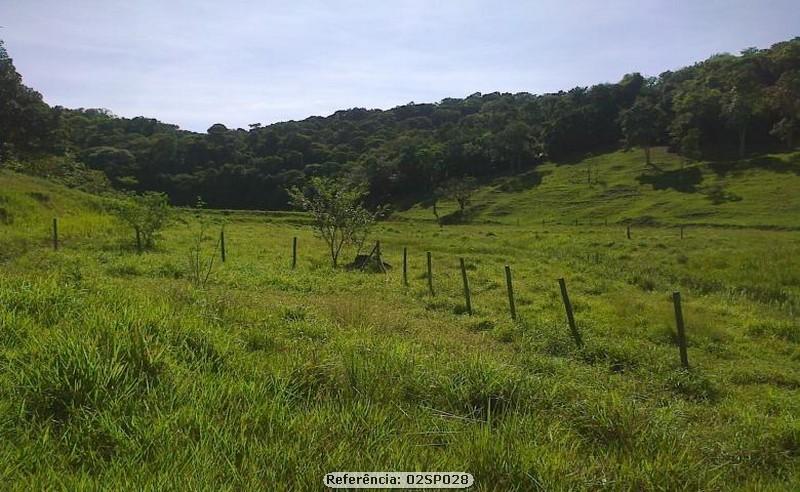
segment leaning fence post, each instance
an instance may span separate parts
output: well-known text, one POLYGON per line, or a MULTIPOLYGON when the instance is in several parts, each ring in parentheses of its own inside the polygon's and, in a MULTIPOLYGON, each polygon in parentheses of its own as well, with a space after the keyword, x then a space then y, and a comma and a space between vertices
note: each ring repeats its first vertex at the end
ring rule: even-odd
POLYGON ((425 254, 427 254, 427 274, 429 291, 431 296, 435 295, 432 278, 432 259, 431 252, 429 251, 425 254))
POLYGON ((142 253, 141 233, 140 230, 139 226, 135 226, 136 242, 137 253, 142 253))
POLYGON ((673 300, 678 336, 678 340, 681 362, 684 368, 688 369, 689 367, 687 348, 687 343, 681 305, 681 299, 680 292, 673 292, 673 300))
POLYGON ((472 309, 470 296, 470 292, 467 275, 464 258, 460 258, 460 264, 462 276, 467 314, 472 315, 472 309))
POLYGON ((225 240, 224 227, 222 227, 220 233, 220 245, 221 261, 224 263, 226 260, 226 253, 225 240))
POLYGON ((510 312, 512 320, 517 320, 516 312, 514 295, 512 282, 512 278, 510 266, 506 265, 505 268, 505 272, 507 287, 509 304, 510 312))
POLYGON ((408 286, 407 272, 407 247, 403 247, 403 284, 404 286, 408 286))
POLYGON ((53 246, 54 250, 58 250, 59 246, 58 231, 58 220, 57 218, 53 218, 52 225, 52 236, 53 246))
POLYGON ((383 263, 381 255, 381 251, 380 240, 376 240, 376 244, 375 248, 377 264, 380 271, 386 273, 386 270, 383 263))
POLYGON ((627 225, 626 231, 627 239, 631 240, 631 229, 630 225, 627 225))
POLYGON ((297 257, 297 236, 293 237, 292 248, 292 269, 296 269, 297 257))
POLYGON ((583 344, 580 334, 577 329, 575 322, 571 303, 569 299, 565 282, 563 278, 558 279, 562 296, 565 307, 568 321, 571 332, 577 346, 582 348, 583 344))

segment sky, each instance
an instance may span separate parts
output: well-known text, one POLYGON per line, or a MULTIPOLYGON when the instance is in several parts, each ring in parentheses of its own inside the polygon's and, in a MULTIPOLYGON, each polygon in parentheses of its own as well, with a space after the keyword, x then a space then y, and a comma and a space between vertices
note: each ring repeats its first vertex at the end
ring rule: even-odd
POLYGON ((336 0, 318 1, 296 0, 0 0, 0 35, 25 83, 38 90, 52 106, 107 108, 120 117, 148 116, 192 130, 203 131, 218 121, 231 128, 330 114, 337 110, 358 107, 386 109, 410 102, 435 102, 447 97, 464 97, 475 92, 519 92, 544 93, 617 80, 630 71, 653 75, 700 61, 717 52, 737 53, 748 47, 766 48, 774 43, 800 35, 800 7, 797 0, 591 0, 491 0, 336 0))

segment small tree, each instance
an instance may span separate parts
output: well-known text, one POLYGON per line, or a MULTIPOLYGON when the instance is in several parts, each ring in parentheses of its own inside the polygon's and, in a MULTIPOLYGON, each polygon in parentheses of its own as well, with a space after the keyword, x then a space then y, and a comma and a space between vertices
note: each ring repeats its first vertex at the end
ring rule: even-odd
POLYGON ((150 248, 154 247, 158 234, 168 223, 170 211, 167 195, 156 192, 147 192, 140 194, 129 193, 128 197, 118 202, 114 209, 120 220, 131 227, 136 233, 144 248, 150 248))
POLYGON ((641 146, 644 150, 646 163, 648 166, 652 165, 650 148, 655 145, 662 136, 664 132, 664 112, 645 98, 638 98, 632 107, 621 112, 620 117, 620 121, 625 140, 627 146, 641 146))
POLYGON ((477 189, 477 183, 474 177, 465 177, 460 179, 456 178, 448 180, 437 192, 439 195, 458 202, 460 212, 463 216, 466 207, 470 204, 471 199, 477 189))
POLYGON ((360 250, 374 222, 383 212, 382 207, 373 213, 363 207, 362 201, 367 191, 362 187, 348 185, 342 181, 329 178, 313 177, 305 192, 296 187, 287 190, 292 205, 311 214, 316 230, 328 246, 333 267, 337 267, 339 256, 345 244, 350 244, 360 250))
POLYGON ((203 214, 201 209, 206 205, 198 196, 195 208, 194 218, 197 225, 195 230, 191 230, 191 238, 192 242, 187 254, 187 263, 189 270, 189 276, 190 280, 195 287, 204 288, 209 280, 220 245, 219 239, 212 248, 210 252, 206 252, 206 243, 215 239, 207 233, 211 225, 203 214))

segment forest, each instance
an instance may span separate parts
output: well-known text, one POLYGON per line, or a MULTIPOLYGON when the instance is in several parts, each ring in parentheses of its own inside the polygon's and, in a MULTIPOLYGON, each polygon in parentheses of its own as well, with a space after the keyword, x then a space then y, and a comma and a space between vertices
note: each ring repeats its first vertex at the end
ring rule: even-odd
POLYGON ((800 37, 763 49, 747 48, 738 55, 718 54, 691 66, 647 78, 638 72, 624 75, 620 81, 540 95, 525 93, 475 93, 464 98, 448 98, 436 103, 410 103, 387 110, 356 108, 338 111, 329 116, 232 129, 218 122, 201 134, 147 117, 121 118, 107 109, 50 107, 36 90, 26 86, 0 40, 0 158, 5 166, 18 171, 68 179, 85 188, 109 186, 124 190, 165 192, 175 206, 193 204, 200 196, 211 208, 286 209, 289 205, 287 190, 317 176, 337 177, 367 186, 369 202, 399 205, 429 198, 447 179, 472 177, 478 180, 528 170, 545 161, 568 162, 622 146, 643 148, 648 164, 650 146, 666 146, 686 160, 743 157, 753 152, 792 148, 800 131, 800 37))

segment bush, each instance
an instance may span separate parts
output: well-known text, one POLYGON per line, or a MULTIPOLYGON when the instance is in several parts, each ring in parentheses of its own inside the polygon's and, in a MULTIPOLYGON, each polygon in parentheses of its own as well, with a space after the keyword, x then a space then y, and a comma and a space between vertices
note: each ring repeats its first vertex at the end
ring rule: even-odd
POLYGON ((140 194, 130 194, 127 198, 116 203, 113 209, 119 219, 133 229, 140 236, 136 246, 147 248, 154 248, 159 232, 165 228, 168 223, 170 212, 169 204, 167 195, 156 192, 147 192, 140 194))
POLYGON ((293 206, 307 212, 312 216, 315 229, 328 246, 333 267, 337 267, 339 254, 344 246, 348 244, 355 246, 357 255, 376 220, 386 212, 382 206, 375 212, 369 211, 361 204, 367 192, 364 188, 349 185, 345 182, 326 178, 312 178, 309 187, 305 192, 296 187, 287 190, 293 206))

